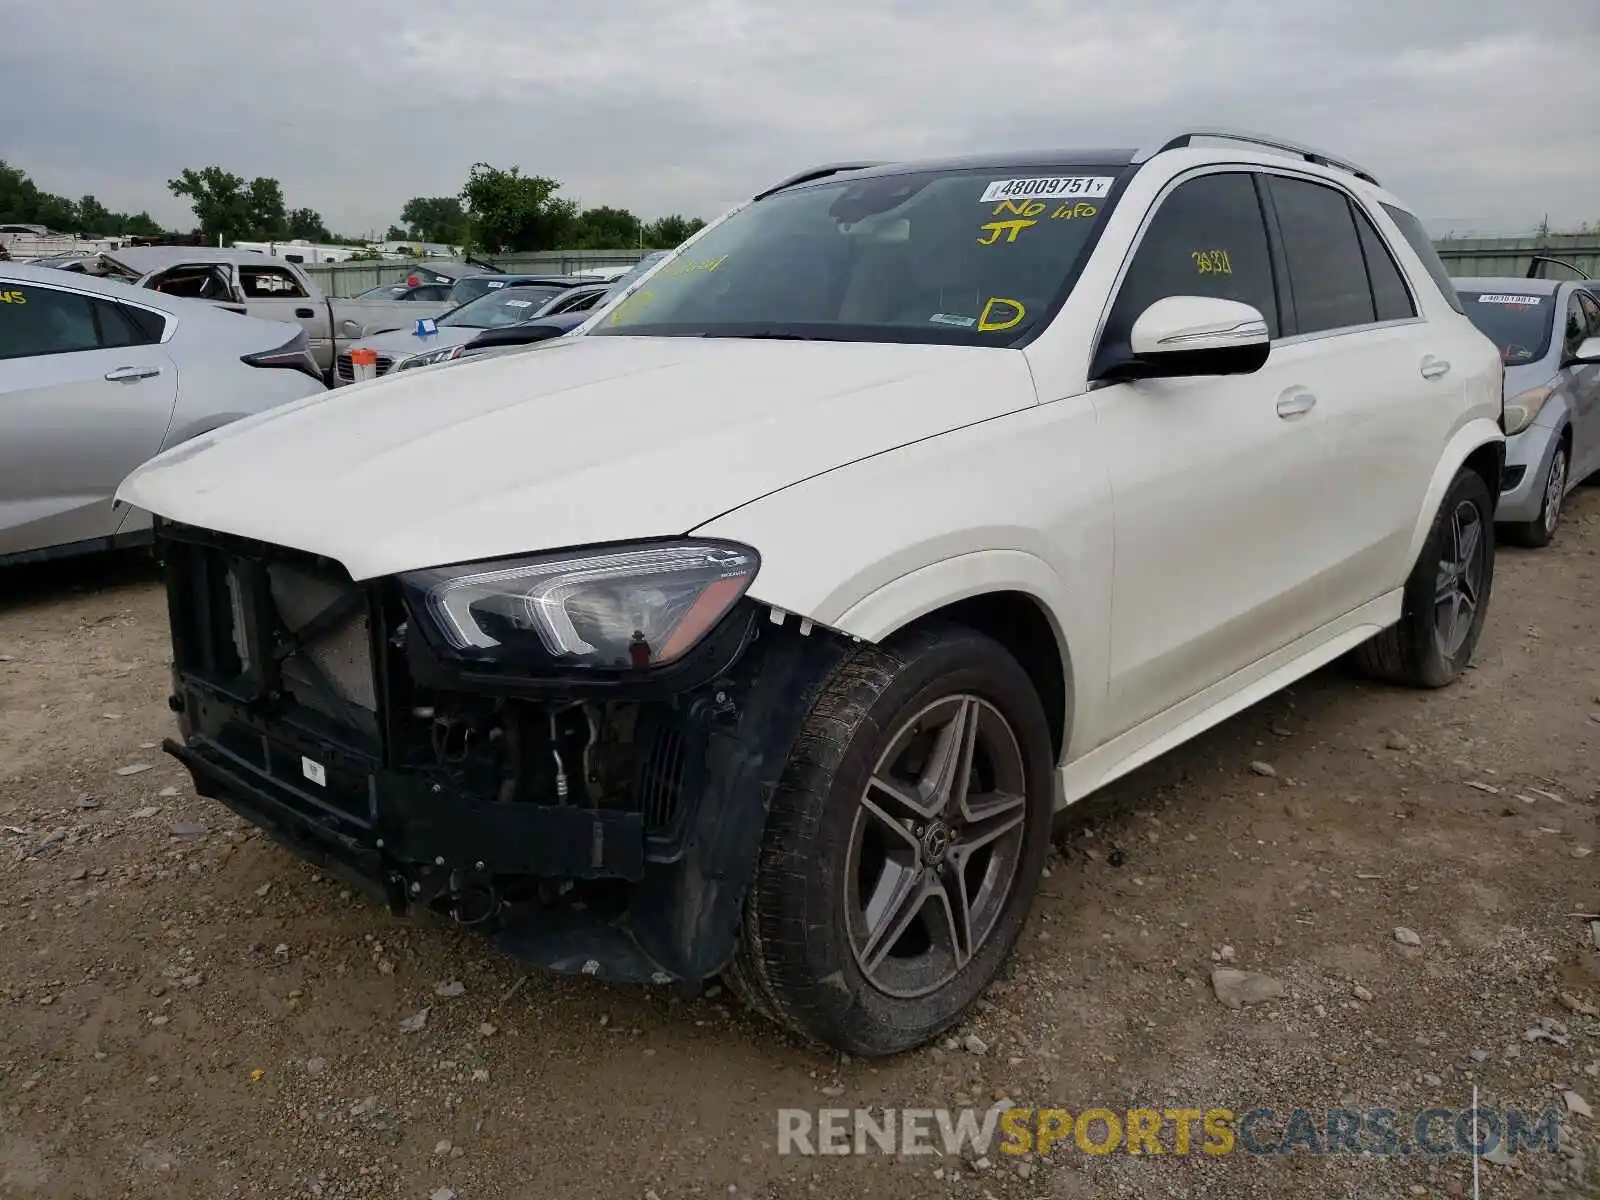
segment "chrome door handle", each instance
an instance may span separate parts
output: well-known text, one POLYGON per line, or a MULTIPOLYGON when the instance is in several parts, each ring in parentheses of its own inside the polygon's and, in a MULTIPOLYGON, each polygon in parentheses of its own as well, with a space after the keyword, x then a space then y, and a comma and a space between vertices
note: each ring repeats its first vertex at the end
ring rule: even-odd
POLYGON ((1276 405, 1276 411, 1279 416, 1286 419, 1302 415, 1310 411, 1316 403, 1316 395, 1299 386, 1287 389, 1279 395, 1276 405))
POLYGON ((1425 379, 1434 380, 1442 377, 1450 371, 1451 365, 1448 361, 1440 359, 1429 354, 1421 361, 1420 372, 1425 379))
POLYGON ((107 381, 125 383, 130 383, 157 376, 161 373, 159 367, 121 367, 106 373, 104 377, 107 381))

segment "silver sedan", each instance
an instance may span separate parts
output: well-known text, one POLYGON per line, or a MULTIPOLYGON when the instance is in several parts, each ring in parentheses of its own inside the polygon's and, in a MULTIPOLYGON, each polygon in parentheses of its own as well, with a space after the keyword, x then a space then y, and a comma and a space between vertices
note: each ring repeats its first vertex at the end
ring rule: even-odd
POLYGON ((306 332, 296 325, 252 319, 207 304, 42 267, 0 262, 0 565, 134 544, 149 537, 149 515, 112 504, 115 488, 132 469, 159 452, 228 422, 326 391, 310 355, 306 332))
POLYGON ((1583 283, 1523 278, 1463 278, 1453 281, 1467 316, 1500 350, 1505 367, 1504 399, 1507 440, 1505 470, 1495 518, 1505 539, 1529 546, 1545 546, 1556 533, 1565 496, 1574 486, 1600 470, 1600 301, 1583 283))

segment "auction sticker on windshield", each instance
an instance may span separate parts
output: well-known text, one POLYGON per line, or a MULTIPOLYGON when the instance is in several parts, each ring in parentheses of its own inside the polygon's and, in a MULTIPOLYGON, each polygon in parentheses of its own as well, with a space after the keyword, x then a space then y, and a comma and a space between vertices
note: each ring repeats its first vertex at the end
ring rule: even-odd
POLYGON ((1023 198, 1030 199, 1046 199, 1060 197, 1105 197, 1113 181, 1112 177, 1048 177, 1002 180, 991 182, 982 193, 979 203, 991 203, 1002 200, 1023 198))
POLYGON ((1478 297, 1478 303, 1483 304, 1487 303, 1511 305, 1524 305, 1537 306, 1542 302, 1542 298, 1538 296, 1490 294, 1483 294, 1478 297))

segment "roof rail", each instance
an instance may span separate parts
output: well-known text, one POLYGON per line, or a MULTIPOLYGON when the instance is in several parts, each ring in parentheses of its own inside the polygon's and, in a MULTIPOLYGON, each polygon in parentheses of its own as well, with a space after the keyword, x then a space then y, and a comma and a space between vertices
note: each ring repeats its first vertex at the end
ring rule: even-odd
POLYGON ((758 201, 786 188, 826 177, 842 172, 858 170, 879 166, 882 162, 872 161, 856 161, 825 164, 806 169, 755 195, 752 201, 758 201))
POLYGON ((1293 142, 1238 130, 1211 128, 1195 128, 1176 134, 1150 149, 1140 151, 1132 161, 1141 163, 1164 151, 1188 147, 1201 138, 1215 138, 1247 143, 1292 155, 1318 165, 1344 170, 1375 186, 1381 186, 1371 173, 1351 162, 1293 142))

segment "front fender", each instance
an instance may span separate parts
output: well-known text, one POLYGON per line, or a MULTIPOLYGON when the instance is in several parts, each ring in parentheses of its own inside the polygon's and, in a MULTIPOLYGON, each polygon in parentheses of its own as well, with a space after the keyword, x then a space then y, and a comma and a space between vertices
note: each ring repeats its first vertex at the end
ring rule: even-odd
MULTIPOLYGON (((1477 417, 1470 420, 1454 433, 1441 456, 1430 481, 1413 532, 1406 562, 1416 563, 1431 528, 1436 514, 1450 485, 1469 457, 1486 445, 1500 446, 1499 460, 1503 465, 1505 436, 1497 423, 1485 417, 1477 417)), ((1491 496, 1498 497, 1500 483, 1496 480, 1491 483, 1491 496)))

